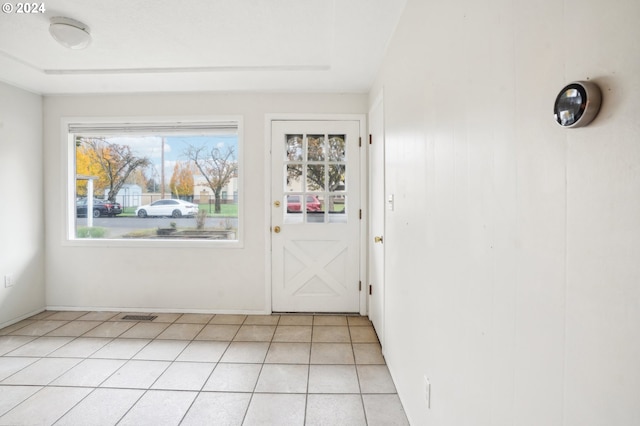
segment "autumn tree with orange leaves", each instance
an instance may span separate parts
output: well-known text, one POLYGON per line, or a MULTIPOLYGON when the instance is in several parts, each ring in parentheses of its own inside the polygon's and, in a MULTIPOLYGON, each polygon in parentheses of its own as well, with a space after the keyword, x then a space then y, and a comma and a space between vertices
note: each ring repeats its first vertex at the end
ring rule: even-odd
POLYGON ((184 163, 177 160, 174 167, 173 174, 170 181, 170 188, 172 193, 179 198, 193 196, 194 192, 194 168, 191 162, 184 163))
MULTIPOLYGON (((94 182, 94 193, 103 193, 105 181, 104 179, 100 179, 101 169, 98 163, 95 159, 96 157, 94 152, 85 145, 82 144, 76 147, 76 173, 79 175, 99 177, 94 182)), ((79 179, 76 182, 76 193, 78 197, 87 197, 87 180, 79 179)))
MULTIPOLYGON (((129 146, 110 143, 106 138, 78 136, 76 140, 76 173, 84 175, 97 176, 97 180, 94 184, 94 193, 100 193, 108 190, 107 199, 113 201, 121 188, 134 171, 147 167, 152 163, 145 157, 139 157, 134 154, 129 146)), ((77 194, 82 194, 80 187, 77 194)), ((84 195, 88 195, 84 187, 84 195)))

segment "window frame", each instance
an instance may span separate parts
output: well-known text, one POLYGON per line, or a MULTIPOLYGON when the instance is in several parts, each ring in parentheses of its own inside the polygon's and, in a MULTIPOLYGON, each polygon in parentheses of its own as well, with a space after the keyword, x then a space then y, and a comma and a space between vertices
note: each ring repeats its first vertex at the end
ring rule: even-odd
POLYGON ((61 141, 65 147, 62 151, 63 175, 67 181, 62 184, 64 204, 62 210, 63 228, 62 245, 67 246, 96 247, 150 247, 157 248, 161 247, 192 248, 244 248, 244 129, 243 116, 232 115, 214 116, 160 116, 113 117, 97 116, 67 117, 61 118, 61 141), (238 175, 237 181, 238 189, 238 227, 235 240, 215 240, 193 239, 174 240, 164 239, 118 239, 102 238, 98 239, 82 238, 76 238, 75 234, 76 208, 76 164, 75 160, 76 150, 74 136, 69 130, 69 125, 98 125, 102 124, 114 126, 121 125, 162 125, 179 123, 187 126, 191 124, 202 123, 216 124, 234 122, 237 126, 238 145, 237 149, 238 175))

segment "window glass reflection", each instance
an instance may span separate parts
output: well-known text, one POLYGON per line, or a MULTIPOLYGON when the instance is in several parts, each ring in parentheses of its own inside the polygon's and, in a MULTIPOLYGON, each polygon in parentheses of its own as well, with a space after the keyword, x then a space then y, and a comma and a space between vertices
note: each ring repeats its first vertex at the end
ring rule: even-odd
POLYGON ((307 151, 307 161, 325 161, 324 144, 325 139, 324 135, 307 135, 307 142, 308 146, 307 151))
POLYGON ((303 135, 287 135, 286 143, 286 159, 290 161, 303 161, 303 135))
POLYGON ((302 165, 294 165, 290 164, 286 166, 286 185, 285 190, 286 192, 297 191, 302 191, 302 172, 303 170, 302 165))
POLYGON ((328 198, 328 203, 327 209, 329 214, 328 217, 329 223, 347 223, 347 218, 346 211, 347 203, 346 201, 347 197, 342 195, 333 195, 328 198))
POLYGON ((338 164, 336 165, 329 165, 328 172, 328 191, 334 192, 346 190, 345 180, 346 168, 346 164, 338 164))
POLYGON ((307 165, 306 187, 308 191, 321 191, 325 190, 325 165, 315 165, 307 165))
POLYGON ((346 150, 345 135, 329 135, 328 144, 328 157, 329 161, 346 161, 346 150))

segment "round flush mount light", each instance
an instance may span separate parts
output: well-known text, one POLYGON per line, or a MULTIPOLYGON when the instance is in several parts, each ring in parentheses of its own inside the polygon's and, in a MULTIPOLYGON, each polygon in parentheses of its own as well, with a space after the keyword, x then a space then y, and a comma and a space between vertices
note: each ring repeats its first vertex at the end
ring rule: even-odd
POLYGON ((84 49, 91 41, 91 36, 88 26, 83 23, 73 19, 65 17, 54 17, 50 19, 51 25, 50 23, 49 31, 53 38, 65 47, 72 49, 84 49))
POLYGON ((571 83, 563 88, 556 98, 554 106, 554 117, 557 123, 564 127, 574 128, 586 126, 595 118, 600 108, 602 95, 598 86, 592 82, 582 81, 577 81, 571 83))

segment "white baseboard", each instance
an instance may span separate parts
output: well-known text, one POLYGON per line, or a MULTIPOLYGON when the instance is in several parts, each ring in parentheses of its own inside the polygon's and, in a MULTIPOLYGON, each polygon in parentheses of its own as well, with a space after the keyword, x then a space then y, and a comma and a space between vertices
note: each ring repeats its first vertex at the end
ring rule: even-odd
POLYGON ((206 314, 222 314, 245 315, 270 315, 271 311, 259 310, 218 310, 188 309, 166 308, 147 308, 125 307, 93 307, 61 306, 47 306, 45 310, 56 311, 92 311, 115 312, 140 313, 183 313, 206 314))
POLYGON ((7 327, 21 321, 30 317, 38 314, 46 310, 46 308, 40 308, 38 309, 26 314, 19 317, 0 324, 0 329, 7 327))

